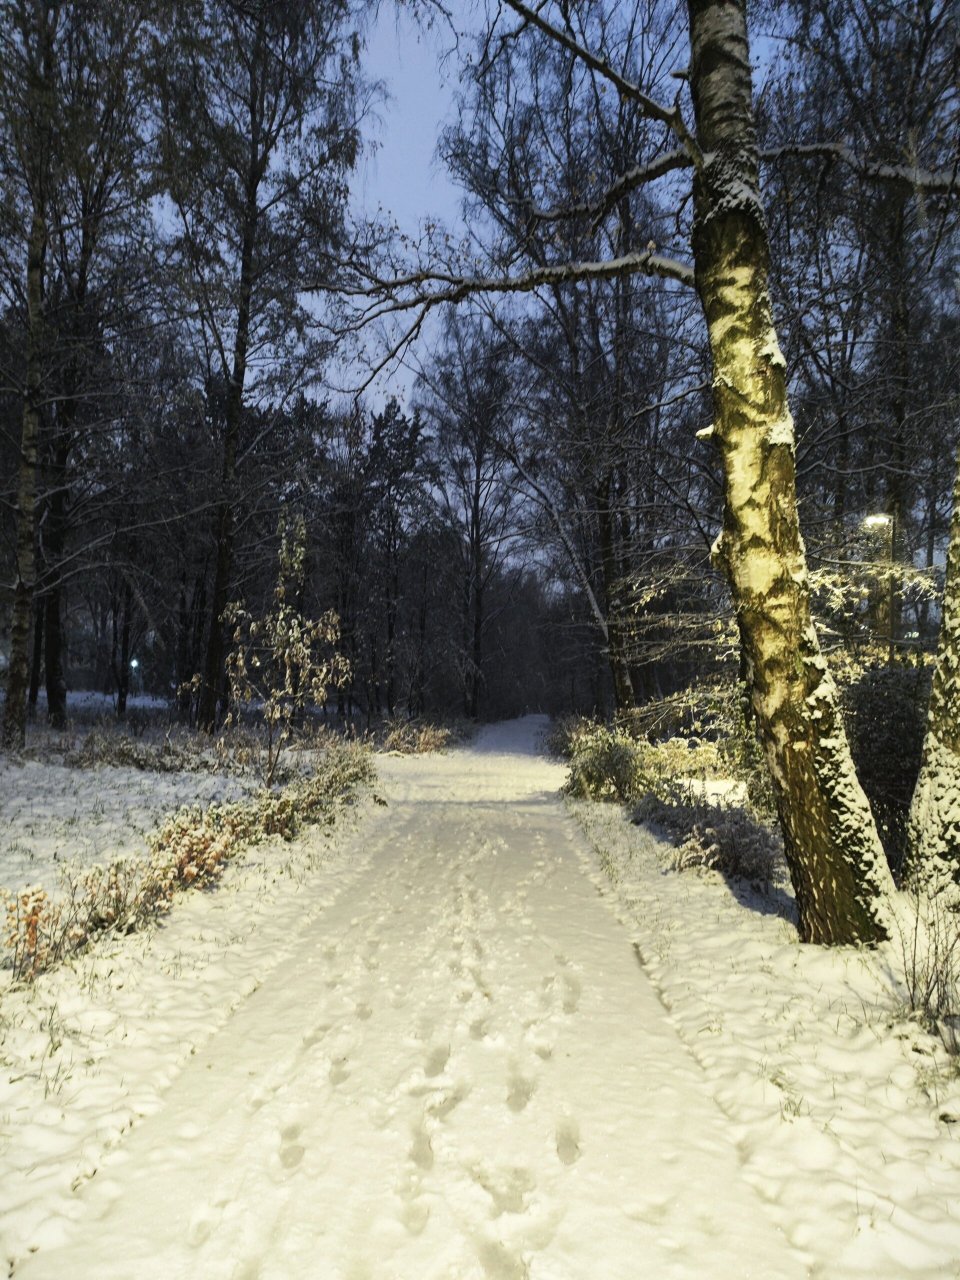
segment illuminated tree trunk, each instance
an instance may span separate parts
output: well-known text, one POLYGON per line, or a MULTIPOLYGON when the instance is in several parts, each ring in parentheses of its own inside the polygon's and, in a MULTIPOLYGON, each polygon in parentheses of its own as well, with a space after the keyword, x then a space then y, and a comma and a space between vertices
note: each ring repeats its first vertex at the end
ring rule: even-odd
POLYGON ((9 751, 21 751, 25 743, 26 699, 30 677, 30 634, 36 575, 36 547, 37 459, 40 418, 43 272, 47 238, 46 225, 42 212, 35 210, 32 218, 27 257, 27 329, 25 391, 22 416, 16 522, 16 558, 10 648, 2 733, 2 747, 9 751))
POLYGON ((772 777, 798 909, 801 938, 812 943, 851 943, 883 939, 887 931, 886 899, 893 887, 870 809, 855 774, 838 707, 836 692, 811 623, 808 575, 797 515, 793 425, 787 402, 785 365, 777 343, 768 288, 769 246, 760 196, 744 0, 688 0, 692 52, 691 82, 702 161, 695 177, 693 247, 697 287, 706 316, 713 366, 714 422, 711 431, 723 459, 725 494, 724 526, 714 552, 731 585, 757 728, 772 777))
POLYGON ((954 485, 953 506, 937 662, 931 692, 928 723, 919 775, 908 817, 908 872, 931 893, 949 889, 953 895, 960 880, 960 456, 954 485))

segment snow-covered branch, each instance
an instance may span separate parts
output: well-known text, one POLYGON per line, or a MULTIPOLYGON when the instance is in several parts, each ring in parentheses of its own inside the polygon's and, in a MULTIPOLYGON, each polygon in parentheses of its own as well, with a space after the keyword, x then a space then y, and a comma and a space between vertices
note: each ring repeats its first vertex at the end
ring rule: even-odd
POLYGON ((585 280, 601 280, 636 274, 672 279, 691 288, 694 284, 694 271, 690 265, 649 250, 644 250, 605 260, 582 262, 569 262, 539 267, 516 276, 465 276, 443 271, 425 270, 391 278, 383 278, 366 269, 361 270, 359 278, 354 284, 334 281, 317 283, 314 287, 317 291, 334 293, 342 297, 366 298, 371 305, 361 314, 363 324, 408 311, 426 311, 443 303, 455 303, 475 295, 531 292, 541 287, 585 280))
POLYGON ((960 175, 956 164, 950 169, 932 171, 912 165, 884 163, 865 160, 846 144, 837 142, 790 144, 760 151, 761 160, 771 162, 787 156, 836 160, 851 168, 864 178, 907 187, 914 191, 930 196, 960 195, 960 175))

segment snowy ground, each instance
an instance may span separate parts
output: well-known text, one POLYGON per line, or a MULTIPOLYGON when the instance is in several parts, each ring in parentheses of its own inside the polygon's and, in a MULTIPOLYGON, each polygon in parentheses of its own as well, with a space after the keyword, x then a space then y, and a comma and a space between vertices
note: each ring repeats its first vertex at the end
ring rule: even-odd
POLYGON ((0 886, 13 891, 38 883, 51 890, 57 886, 59 864, 66 860, 84 865, 146 855, 145 837, 166 815, 184 805, 231 801, 249 793, 261 784, 254 778, 192 772, 160 774, 102 765, 94 768, 76 768, 30 759, 18 764, 4 758, 0 760, 0 886))
MULTIPOLYGON (((91 768, 66 767, 55 757, 78 747, 85 735, 72 729, 59 734, 45 725, 45 694, 41 691, 36 720, 28 727, 28 744, 35 757, 19 762, 0 756, 0 887, 16 892, 28 885, 41 885, 52 892, 57 888, 60 864, 68 860, 83 866, 146 854, 145 837, 166 815, 185 805, 231 802, 256 790, 261 784, 252 771, 247 775, 191 771, 158 773, 101 764, 91 768)), ((97 692, 70 693, 68 707, 71 723, 95 724, 101 719, 116 733, 113 700, 97 692)), ((147 696, 132 696, 129 701, 129 713, 165 717, 168 704, 147 696)))
POLYGON ((925 1037, 884 1033, 886 992, 880 960, 799 948, 784 920, 743 908, 719 878, 662 874, 657 844, 610 809, 583 808, 584 836, 555 794, 564 771, 531 753, 539 722, 532 718, 486 731, 473 747, 437 757, 380 760, 386 808, 370 805, 356 831, 253 852, 213 894, 190 894, 156 935, 117 941, 2 1002, 4 1071, 0 1079, 0 1245, 18 1280, 200 1277, 204 1280, 591 1280, 816 1276, 830 1279, 960 1276, 960 1089, 925 1037))

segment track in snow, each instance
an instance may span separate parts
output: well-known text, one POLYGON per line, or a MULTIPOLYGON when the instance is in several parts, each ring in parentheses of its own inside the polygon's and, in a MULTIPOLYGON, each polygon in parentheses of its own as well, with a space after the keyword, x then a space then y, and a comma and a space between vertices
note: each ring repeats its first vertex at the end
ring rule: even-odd
POLYGON ((740 1175, 722 1118, 635 958, 628 936, 600 896, 584 843, 555 796, 562 772, 532 754, 537 717, 485 731, 473 748, 442 757, 382 763, 388 807, 341 855, 364 858, 368 868, 299 939, 293 951, 179 1075, 159 1113, 144 1120, 79 1192, 63 1247, 39 1253, 16 1269, 17 1280, 150 1280, 582 1280, 762 1277, 771 1280, 804 1274, 740 1175))

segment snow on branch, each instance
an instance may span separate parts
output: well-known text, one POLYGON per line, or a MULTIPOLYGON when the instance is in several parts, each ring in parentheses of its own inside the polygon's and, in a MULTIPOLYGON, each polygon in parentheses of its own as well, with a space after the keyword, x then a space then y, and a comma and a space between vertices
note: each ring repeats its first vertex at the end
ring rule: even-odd
POLYGON ((430 310, 442 304, 460 302, 472 296, 532 292, 543 287, 588 280, 603 280, 637 274, 673 280, 688 287, 695 287, 694 269, 689 265, 649 250, 644 250, 601 261, 569 262, 545 266, 514 276, 471 277, 441 270, 425 270, 384 278, 367 265, 353 263, 355 274, 353 282, 337 279, 316 282, 312 287, 313 292, 330 294, 341 300, 358 299, 358 306, 340 332, 358 332, 375 323, 406 316, 407 320, 399 336, 373 370, 364 387, 417 336, 430 310))
POLYGON ((761 159, 770 162, 789 156, 819 158, 838 161, 853 169, 865 178, 908 187, 912 190, 927 195, 960 195, 960 178, 956 164, 952 169, 933 171, 906 164, 895 164, 866 161, 845 144, 837 142, 813 142, 815 143, 790 144, 761 151, 761 159))
POLYGON ((343 297, 365 297, 371 304, 363 316, 367 322, 392 314, 430 308, 443 303, 458 302, 477 294, 531 292, 541 287, 584 280, 602 280, 633 274, 641 274, 674 280, 687 286, 694 286, 694 270, 689 265, 649 250, 644 250, 601 261, 568 262, 540 267, 516 276, 469 277, 436 270, 419 271, 392 278, 382 278, 370 271, 361 270, 361 278, 354 284, 335 281, 314 286, 318 291, 331 292, 343 297))
POLYGON ((505 0, 506 4, 527 24, 534 26, 564 48, 596 73, 614 86, 622 97, 635 101, 646 116, 667 126, 675 135, 689 158, 689 163, 698 166, 700 158, 699 147, 685 124, 678 100, 670 107, 666 107, 645 93, 639 85, 620 74, 604 59, 593 53, 578 42, 571 33, 556 26, 543 17, 540 8, 532 9, 521 0, 505 0))

